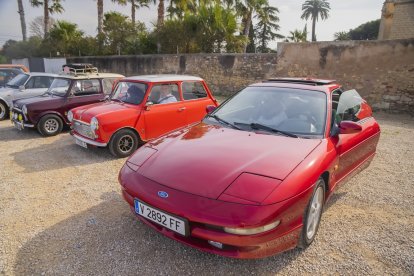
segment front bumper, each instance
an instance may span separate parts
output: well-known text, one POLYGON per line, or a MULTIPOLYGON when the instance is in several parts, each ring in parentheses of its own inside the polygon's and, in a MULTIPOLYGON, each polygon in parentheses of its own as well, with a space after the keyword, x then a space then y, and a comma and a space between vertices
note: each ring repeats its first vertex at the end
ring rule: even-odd
POLYGON ((134 213, 134 199, 137 198, 155 207, 164 211, 189 220, 190 235, 186 237, 182 236, 140 216, 136 215, 141 221, 168 237, 204 251, 232 258, 261 258, 273 255, 296 247, 302 227, 302 219, 303 213, 312 191, 307 191, 295 197, 282 202, 271 205, 261 206, 246 205, 221 201, 190 194, 167 187, 146 178, 134 172, 125 165, 120 172, 119 180, 122 186, 122 193, 124 198, 130 205, 131 209, 134 213), (263 233, 245 236, 231 234, 224 232, 222 226, 239 227, 243 224, 253 227, 262 225, 280 219, 280 225, 274 229, 263 233), (169 195, 168 199, 164 199, 157 196, 158 191, 166 191, 169 195), (212 246, 208 241, 218 242, 224 244, 222 249, 212 246))
POLYGON ((25 128, 34 128, 35 126, 35 125, 27 121, 27 118, 21 111, 14 108, 10 113, 10 118, 11 122, 17 129, 22 130, 25 128))
POLYGON ((107 143, 98 142, 87 138, 82 136, 78 134, 72 130, 71 133, 71 134, 74 138, 86 143, 90 145, 92 145, 98 147, 106 147, 107 145, 107 143))

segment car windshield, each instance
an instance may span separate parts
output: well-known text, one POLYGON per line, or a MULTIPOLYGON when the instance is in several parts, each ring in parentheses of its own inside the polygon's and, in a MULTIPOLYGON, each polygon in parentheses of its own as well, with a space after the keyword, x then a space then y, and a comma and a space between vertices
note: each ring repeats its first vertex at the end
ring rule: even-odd
POLYGON ((46 93, 49 94, 51 94, 59 96, 65 96, 69 88, 71 81, 70 79, 59 78, 55 78, 57 79, 54 79, 50 87, 46 93))
POLYGON ((258 130, 292 137, 317 138, 322 137, 324 130, 326 118, 326 95, 322 92, 299 89, 272 87, 247 87, 221 106, 211 115, 207 116, 205 121, 223 124, 235 128, 245 130, 258 130))
POLYGON ((6 86, 12 88, 20 88, 18 87, 24 85, 26 81, 27 81, 30 76, 26 74, 19 74, 14 78, 9 81, 6 86))
POLYGON ((147 85, 143 83, 131 82, 126 82, 121 81, 123 82, 119 82, 111 98, 111 100, 115 101, 119 101, 123 102, 137 105, 141 103, 143 101, 147 87, 147 85))

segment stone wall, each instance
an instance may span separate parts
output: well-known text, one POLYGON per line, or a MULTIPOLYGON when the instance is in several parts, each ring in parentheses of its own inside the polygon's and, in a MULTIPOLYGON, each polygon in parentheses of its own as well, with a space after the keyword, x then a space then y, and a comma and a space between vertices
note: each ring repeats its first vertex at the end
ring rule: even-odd
POLYGON ((414 38, 414 0, 385 0, 382 11, 382 15, 378 39, 395 39, 414 38))
POLYGON ((83 62, 95 64, 102 72, 115 72, 129 76, 134 75, 167 73, 197 75, 206 80, 214 94, 229 96, 249 84, 271 77, 315 77, 331 79, 335 79, 349 89, 354 88, 377 110, 384 110, 392 112, 408 112, 414 115, 414 38, 404 40, 366 41, 323 42, 307 43, 278 43, 278 54, 211 54, 165 55, 121 56, 99 57, 83 57, 69 58, 67 62, 83 62))
POLYGON ((115 72, 128 76, 148 74, 186 74, 199 76, 206 80, 210 88, 214 94, 223 95, 229 95, 233 94, 249 84, 275 75, 277 56, 276 54, 190 54, 186 55, 153 55, 131 56, 84 57, 76 58, 69 58, 67 62, 78 62, 91 63, 98 67, 101 72, 115 72))
POLYGON ((278 43, 278 61, 276 73, 279 76, 286 76, 295 77, 306 76, 331 79, 335 79, 347 89, 355 88, 374 108, 392 112, 408 112, 414 115, 414 38, 404 40, 366 41, 323 42, 311 43, 278 43))

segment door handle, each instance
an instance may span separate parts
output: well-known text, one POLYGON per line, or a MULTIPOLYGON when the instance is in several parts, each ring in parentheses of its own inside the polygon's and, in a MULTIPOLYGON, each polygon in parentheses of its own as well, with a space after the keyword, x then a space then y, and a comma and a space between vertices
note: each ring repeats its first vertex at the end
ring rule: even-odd
POLYGON ((182 107, 177 110, 180 112, 186 110, 186 107, 182 107))

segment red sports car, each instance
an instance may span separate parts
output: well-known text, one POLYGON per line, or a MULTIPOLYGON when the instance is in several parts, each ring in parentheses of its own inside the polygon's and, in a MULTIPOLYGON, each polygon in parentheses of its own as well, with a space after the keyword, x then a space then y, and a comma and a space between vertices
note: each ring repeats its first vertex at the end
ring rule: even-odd
POLYGON ((266 81, 248 86, 205 117, 202 122, 176 131, 152 141, 141 148, 127 160, 119 175, 123 196, 139 219, 168 237, 205 251, 235 258, 263 258, 296 247, 305 248, 313 242, 318 229, 324 204, 335 189, 349 177, 366 167, 374 157, 380 134, 380 127, 372 115, 371 109, 355 90, 343 91, 340 85, 328 80, 280 78, 266 81))

